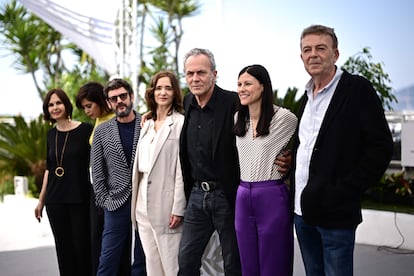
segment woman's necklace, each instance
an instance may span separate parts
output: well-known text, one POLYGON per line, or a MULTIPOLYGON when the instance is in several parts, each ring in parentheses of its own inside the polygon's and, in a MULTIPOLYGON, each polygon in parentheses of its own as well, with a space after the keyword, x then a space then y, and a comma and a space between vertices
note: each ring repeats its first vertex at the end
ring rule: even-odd
POLYGON ((250 122, 253 134, 253 139, 256 138, 257 134, 257 129, 256 131, 257 127, 257 119, 255 122, 254 120, 250 118, 250 122))
POLYGON ((56 156, 57 166, 55 170, 55 175, 59 177, 62 177, 64 174, 64 168, 62 167, 63 157, 67 142, 69 133, 69 131, 67 131, 61 153, 60 157, 60 161, 58 158, 58 131, 56 128, 55 145, 55 154, 56 156))

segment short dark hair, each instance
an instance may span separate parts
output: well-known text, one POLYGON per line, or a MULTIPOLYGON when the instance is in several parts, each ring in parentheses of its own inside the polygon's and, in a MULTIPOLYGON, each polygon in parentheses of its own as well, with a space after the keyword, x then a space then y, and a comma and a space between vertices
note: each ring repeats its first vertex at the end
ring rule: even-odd
POLYGON ((124 80, 119 78, 115 78, 108 82, 106 86, 104 88, 104 92, 105 98, 108 98, 108 92, 122 87, 127 91, 129 95, 133 94, 133 90, 131 86, 128 82, 124 80))
POLYGON ((81 87, 80 88, 77 95, 75 99, 76 106, 80 109, 83 109, 82 102, 82 100, 86 99, 89 101, 96 103, 104 114, 107 114, 111 112, 111 110, 106 101, 106 98, 104 94, 104 86, 98 82, 92 81, 85 84, 81 87))
POLYGON ((73 107, 73 106, 69 98, 65 92, 65 91, 59 88, 55 88, 50 90, 49 90, 43 102, 43 114, 44 120, 54 123, 56 122, 56 120, 52 118, 48 109, 49 102, 52 95, 56 94, 60 100, 61 100, 65 107, 66 115, 68 119, 72 117, 73 107))

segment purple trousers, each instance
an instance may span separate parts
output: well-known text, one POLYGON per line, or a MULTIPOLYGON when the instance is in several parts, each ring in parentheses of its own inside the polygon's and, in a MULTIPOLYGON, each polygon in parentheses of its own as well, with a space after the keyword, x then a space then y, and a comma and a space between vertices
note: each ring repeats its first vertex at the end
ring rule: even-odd
POLYGON ((291 276, 293 273, 293 226, 292 215, 290 211, 290 198, 288 189, 285 183, 281 180, 268 180, 270 181, 252 182, 247 182, 241 181, 237 191, 235 217, 235 226, 240 256, 243 276, 291 276))

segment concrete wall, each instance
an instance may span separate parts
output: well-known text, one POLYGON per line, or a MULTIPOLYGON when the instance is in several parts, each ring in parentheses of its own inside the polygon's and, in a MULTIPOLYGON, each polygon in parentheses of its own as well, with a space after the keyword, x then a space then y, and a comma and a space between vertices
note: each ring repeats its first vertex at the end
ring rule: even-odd
POLYGON ((414 215, 384 211, 369 210, 365 209, 362 212, 363 218, 363 222, 358 226, 356 234, 356 242, 358 243, 379 246, 398 247, 402 249, 407 249, 414 250, 414 215))

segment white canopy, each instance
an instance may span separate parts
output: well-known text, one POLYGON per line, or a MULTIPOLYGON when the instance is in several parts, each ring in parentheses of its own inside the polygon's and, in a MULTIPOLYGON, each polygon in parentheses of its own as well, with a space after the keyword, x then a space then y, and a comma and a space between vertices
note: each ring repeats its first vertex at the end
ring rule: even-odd
POLYGON ((122 0, 102 1, 98 0, 19 0, 23 5, 69 39, 94 59, 98 65, 112 75, 117 73, 117 66, 116 53, 117 49, 115 41, 115 24, 118 11, 122 8, 122 0))

